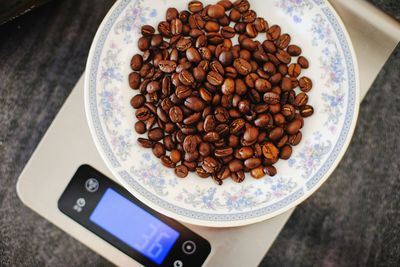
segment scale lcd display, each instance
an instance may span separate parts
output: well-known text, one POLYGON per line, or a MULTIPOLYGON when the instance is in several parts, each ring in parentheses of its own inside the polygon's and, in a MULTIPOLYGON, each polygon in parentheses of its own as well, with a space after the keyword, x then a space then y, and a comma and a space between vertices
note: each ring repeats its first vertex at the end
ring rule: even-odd
POLYGON ((138 206, 109 187, 100 200, 90 216, 91 221, 120 240, 157 264, 161 264, 175 243, 179 236, 178 232, 138 206))

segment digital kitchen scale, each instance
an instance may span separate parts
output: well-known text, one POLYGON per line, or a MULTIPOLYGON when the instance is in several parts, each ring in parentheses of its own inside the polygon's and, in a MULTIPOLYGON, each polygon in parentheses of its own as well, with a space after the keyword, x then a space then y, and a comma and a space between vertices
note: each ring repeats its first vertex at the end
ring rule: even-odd
MULTIPOLYGON (((85 116, 83 78, 82 76, 66 101, 24 169, 18 180, 17 191, 20 198, 26 205, 93 250, 118 266, 172 266, 176 267, 191 266, 257 266, 292 213, 293 209, 266 221, 246 226, 233 228, 211 228, 195 226, 178 222, 162 215, 144 205, 119 185, 100 157, 92 139, 85 116)), ((397 22, 362 0, 332 0, 331 2, 347 27, 355 49, 360 69, 361 97, 364 97, 368 89, 386 60, 400 39, 400 27, 397 22)))

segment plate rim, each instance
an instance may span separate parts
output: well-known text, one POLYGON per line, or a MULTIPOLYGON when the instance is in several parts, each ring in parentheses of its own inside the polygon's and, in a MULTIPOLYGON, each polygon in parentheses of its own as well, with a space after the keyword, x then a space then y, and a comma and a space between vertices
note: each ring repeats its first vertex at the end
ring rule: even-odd
MULTIPOLYGON (((322 3, 326 6, 333 15, 340 27, 348 46, 353 65, 355 89, 354 110, 353 115, 347 135, 339 152, 329 168, 323 175, 321 179, 299 197, 287 205, 272 212, 255 217, 233 220, 207 220, 189 217, 174 212, 158 205, 147 198, 142 194, 133 188, 121 175, 117 169, 118 166, 113 166, 100 143, 91 114, 89 97, 90 73, 95 52, 99 39, 102 34, 105 27, 114 11, 120 6, 123 1, 128 3, 133 0, 118 0, 113 5, 104 18, 97 30, 89 51, 85 69, 84 96, 85 114, 92 137, 98 152, 108 168, 122 186, 142 202, 151 208, 167 216, 179 221, 195 225, 220 228, 221 227, 234 227, 248 225, 269 219, 279 215, 295 207, 314 194, 329 177, 336 168, 346 152, 352 138, 357 122, 359 110, 360 98, 360 86, 358 62, 352 41, 343 22, 331 4, 326 0, 309 0, 318 5, 322 3)), ((304 191, 304 186, 291 193, 292 195, 301 190, 304 191)))

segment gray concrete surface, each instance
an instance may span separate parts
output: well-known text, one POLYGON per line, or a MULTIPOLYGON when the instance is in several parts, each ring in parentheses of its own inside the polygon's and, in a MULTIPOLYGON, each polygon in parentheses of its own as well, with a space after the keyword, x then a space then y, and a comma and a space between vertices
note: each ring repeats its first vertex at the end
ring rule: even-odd
MULTIPOLYGON (((18 199, 15 189, 17 178, 49 125, 83 71, 90 44, 97 28, 113 1, 109 0, 98 1, 60 0, 44 6, 13 22, 0 27, 0 266, 110 266, 111 264, 24 206, 18 199)), ((398 134, 400 127, 400 79, 398 71, 400 67, 400 45, 386 64, 361 106, 360 117, 353 140, 344 158, 332 176, 319 191, 298 207, 273 246, 260 266, 400 266, 400 259, 400 172, 398 134)), ((396 18, 400 18, 400 2, 396 0, 371 0, 396 18)))

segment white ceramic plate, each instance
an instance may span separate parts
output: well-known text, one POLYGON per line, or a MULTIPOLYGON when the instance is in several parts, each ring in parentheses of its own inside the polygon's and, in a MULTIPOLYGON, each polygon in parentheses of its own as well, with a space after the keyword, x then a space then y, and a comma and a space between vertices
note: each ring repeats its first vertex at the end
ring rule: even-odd
MULTIPOLYGON (((313 193, 328 177, 337 165, 348 145, 355 127, 359 103, 359 85, 357 63, 350 39, 340 19, 326 0, 287 0, 251 1, 251 7, 271 24, 280 24, 282 31, 291 34, 292 42, 302 47, 303 53, 310 61, 310 67, 302 74, 312 78, 314 85, 313 90, 309 93, 310 103, 315 107, 315 114, 305 120, 302 143, 294 148, 291 160, 281 160, 276 164, 278 175, 257 180, 247 177, 243 183, 237 184, 227 179, 222 186, 218 186, 210 179, 200 179, 193 173, 185 179, 176 178, 173 171, 162 166, 149 149, 141 148, 136 141, 138 136, 133 129, 133 125, 136 120, 129 99, 138 92, 130 89, 127 82, 130 71, 130 59, 138 50, 136 45, 141 25, 146 24, 156 25, 164 18, 166 9, 172 5, 179 10, 186 9, 188 1, 145 0, 119 0, 112 8, 99 28, 91 48, 87 64, 85 86, 85 102, 87 117, 93 138, 100 154, 112 172, 130 192, 150 207, 166 215, 181 221, 204 226, 219 227, 237 226, 253 223, 273 217, 297 205, 313 193)), ((216 1, 203 1, 209 4, 216 1)))

